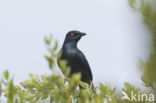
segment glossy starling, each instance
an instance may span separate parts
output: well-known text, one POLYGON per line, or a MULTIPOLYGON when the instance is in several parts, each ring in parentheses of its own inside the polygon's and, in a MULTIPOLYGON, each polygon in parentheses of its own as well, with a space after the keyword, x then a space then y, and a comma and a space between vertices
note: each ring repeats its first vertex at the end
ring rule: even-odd
POLYGON ((81 38, 81 37, 86 35, 87 34, 74 30, 73 31, 69 31, 66 35, 62 48, 62 54, 60 58, 62 60, 66 60, 67 62, 67 66, 70 67, 71 71, 70 69, 70 77, 73 73, 77 73, 80 72, 81 74, 81 81, 88 83, 89 85, 92 84, 93 76, 92 78, 92 73, 88 62, 84 54, 77 48, 77 44, 78 42, 81 38))

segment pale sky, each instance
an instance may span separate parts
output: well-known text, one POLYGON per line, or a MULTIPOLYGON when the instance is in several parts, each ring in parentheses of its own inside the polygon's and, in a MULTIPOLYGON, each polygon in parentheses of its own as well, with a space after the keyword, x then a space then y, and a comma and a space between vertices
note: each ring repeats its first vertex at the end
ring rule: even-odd
POLYGON ((139 64, 139 59, 144 59, 148 56, 149 50, 150 38, 147 31, 143 25, 141 20, 141 16, 135 11, 129 7, 127 0, 61 0, 0 0, 0 75, 5 69, 9 70, 16 83, 28 79, 28 74, 31 73, 40 75, 43 74, 51 74, 51 72, 48 68, 47 62, 44 58, 44 54, 46 53, 46 46, 44 42, 44 36, 52 34, 59 42, 59 48, 61 48, 64 38, 67 32, 71 30, 79 30, 88 34, 80 40, 79 44, 79 48, 83 51, 87 58, 90 64, 93 74, 94 83, 96 86, 100 82, 104 83, 106 82, 112 84, 117 87, 122 87, 124 82, 129 82, 135 85, 141 85, 142 83, 140 79, 139 64))

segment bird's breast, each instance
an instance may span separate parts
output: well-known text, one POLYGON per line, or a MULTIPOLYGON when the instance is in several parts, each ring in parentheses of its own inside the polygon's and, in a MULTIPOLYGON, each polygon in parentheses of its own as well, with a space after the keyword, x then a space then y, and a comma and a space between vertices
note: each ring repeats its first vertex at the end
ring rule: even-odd
POLYGON ((76 51, 72 50, 74 51, 69 51, 64 54, 62 55, 64 55, 63 60, 64 58, 67 62, 68 66, 73 67, 78 67, 81 63, 80 59, 79 61, 77 54, 78 55, 77 51, 76 51))

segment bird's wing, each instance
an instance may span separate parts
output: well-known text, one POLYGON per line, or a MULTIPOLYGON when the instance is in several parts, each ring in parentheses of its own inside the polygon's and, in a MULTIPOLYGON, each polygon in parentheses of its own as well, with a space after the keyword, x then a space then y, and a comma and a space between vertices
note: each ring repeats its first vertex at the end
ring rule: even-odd
POLYGON ((87 73, 86 76, 87 74, 92 82, 92 80, 93 79, 91 69, 89 64, 84 54, 83 54, 80 50, 77 58, 81 61, 82 65, 82 70, 83 68, 84 73, 87 73))

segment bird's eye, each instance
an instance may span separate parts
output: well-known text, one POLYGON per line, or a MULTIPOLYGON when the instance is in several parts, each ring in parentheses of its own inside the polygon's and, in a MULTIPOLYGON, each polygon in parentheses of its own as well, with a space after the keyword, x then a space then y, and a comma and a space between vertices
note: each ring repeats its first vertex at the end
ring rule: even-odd
POLYGON ((71 35, 72 37, 76 35, 74 33, 70 33, 70 37, 71 35))

